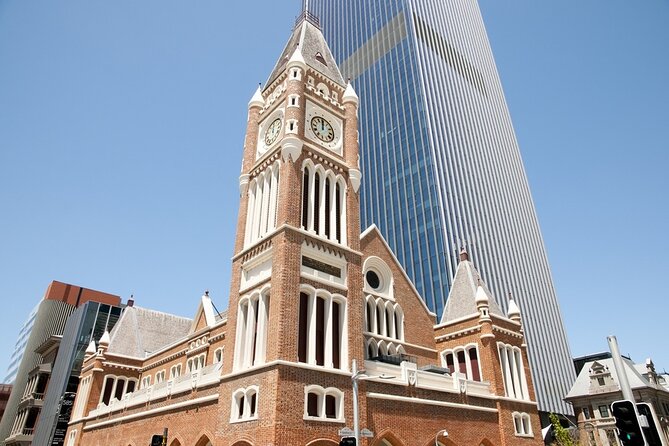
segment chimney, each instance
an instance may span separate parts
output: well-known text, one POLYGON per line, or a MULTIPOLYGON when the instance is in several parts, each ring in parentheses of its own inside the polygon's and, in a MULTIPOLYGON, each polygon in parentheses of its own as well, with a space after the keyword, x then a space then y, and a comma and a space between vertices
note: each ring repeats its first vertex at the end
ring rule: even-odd
POLYGON ((134 305, 134 295, 131 295, 127 302, 127 307, 133 307, 134 305))

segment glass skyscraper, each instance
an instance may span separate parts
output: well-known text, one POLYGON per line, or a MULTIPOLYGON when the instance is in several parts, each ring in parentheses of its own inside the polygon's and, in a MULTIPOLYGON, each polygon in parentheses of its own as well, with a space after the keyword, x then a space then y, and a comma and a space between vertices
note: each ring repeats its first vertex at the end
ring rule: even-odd
POLYGON ((430 308, 440 316, 456 269, 459 248, 464 245, 505 312, 510 292, 522 310, 540 411, 572 413, 562 400, 575 378, 570 352, 539 226, 518 146, 478 3, 474 0, 310 0, 309 9, 319 17, 321 26, 345 77, 350 78, 360 98, 360 141, 363 178, 361 216, 363 228, 376 222, 430 308))

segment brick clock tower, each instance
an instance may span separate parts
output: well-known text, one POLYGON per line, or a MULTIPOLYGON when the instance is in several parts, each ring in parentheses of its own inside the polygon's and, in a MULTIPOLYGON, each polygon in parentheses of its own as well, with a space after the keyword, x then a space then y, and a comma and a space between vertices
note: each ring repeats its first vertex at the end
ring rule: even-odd
POLYGON ((206 292, 192 320, 136 307, 126 309, 113 330, 87 349, 65 446, 111 445, 122 446, 148 444, 151 434, 169 429, 169 446, 337 446, 342 435, 361 434, 360 446, 463 446, 537 446, 543 443, 519 309, 510 302, 508 314, 503 314, 464 251, 441 322, 435 326, 436 315, 430 312, 375 225, 360 232, 358 141, 358 96, 340 73, 315 19, 305 12, 297 24, 265 87, 258 89, 249 103, 240 185, 240 201, 228 313, 218 313, 206 292))
POLYGON ((343 419, 342 392, 334 389, 350 388, 350 366, 352 358, 362 363, 365 353, 362 332, 364 307, 360 245, 358 139, 357 124, 358 98, 351 85, 344 81, 314 17, 305 12, 300 19, 265 88, 259 88, 249 103, 248 119, 240 181, 240 206, 233 262, 227 334, 230 349, 224 361, 223 374, 238 374, 239 378, 230 383, 232 393, 241 389, 236 408, 242 416, 259 416, 267 427, 250 426, 254 438, 262 437, 277 444, 297 444, 303 440, 301 429, 290 430, 289 426, 301 426, 309 415, 324 419, 343 419), (305 381, 318 389, 305 408, 305 381), (257 395, 258 373, 262 373, 262 395, 257 395))

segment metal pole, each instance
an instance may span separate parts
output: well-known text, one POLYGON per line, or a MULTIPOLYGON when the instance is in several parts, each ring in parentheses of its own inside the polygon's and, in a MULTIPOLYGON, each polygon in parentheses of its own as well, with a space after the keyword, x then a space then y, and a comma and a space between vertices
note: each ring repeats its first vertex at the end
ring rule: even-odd
POLYGON ((607 339, 615 368, 618 378, 623 397, 623 399, 628 400, 635 404, 635 400, 629 383, 622 358, 619 351, 617 340, 615 336, 608 336, 607 339))
POLYGON ((356 443, 356 446, 359 446, 360 436, 359 418, 358 395, 358 377, 357 364, 355 358, 352 361, 352 375, 353 397, 353 413, 354 435, 356 443))
POLYGON ((168 437, 168 428, 166 427, 164 428, 163 441, 163 446, 165 446, 167 445, 168 437))

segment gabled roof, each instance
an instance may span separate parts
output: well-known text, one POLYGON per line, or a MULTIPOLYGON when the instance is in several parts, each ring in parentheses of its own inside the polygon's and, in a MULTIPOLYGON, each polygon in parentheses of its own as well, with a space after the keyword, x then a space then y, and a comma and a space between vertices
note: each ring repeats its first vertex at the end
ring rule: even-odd
POLYGON ((189 334, 191 334, 205 327, 212 327, 216 324, 217 320, 212 301, 207 291, 202 297, 197 311, 195 317, 192 321, 189 334))
POLYGON ((442 315, 440 322, 442 324, 458 319, 478 314, 478 310, 476 304, 476 294, 478 286, 480 285, 488 298, 489 308, 489 313, 496 316, 506 318, 501 310, 478 272, 471 261, 467 260, 461 260, 456 271, 442 315))
POLYGON ((417 290, 414 284, 397 258, 389 245, 376 225, 373 224, 360 234, 360 241, 368 237, 376 237, 381 241, 391 257, 393 261, 402 274, 405 279, 411 287, 415 294, 419 297, 419 301, 427 313, 432 317, 436 317, 436 314, 431 311, 427 306, 417 290))
POLYGON ((148 355, 186 336, 189 332, 192 323, 191 319, 134 306, 125 308, 121 317, 110 334, 110 344, 107 352, 142 359, 148 355))
MULTIPOLYGON (((603 367, 608 368, 612 378, 619 387, 619 379, 612 358, 608 358, 587 362, 583 367, 572 387, 566 396, 565 399, 587 396, 591 394, 591 382, 590 369, 597 368, 603 367)), ((629 383, 632 389, 638 389, 646 387, 662 389, 662 386, 651 384, 645 376, 639 372, 645 370, 645 365, 636 365, 630 360, 623 357, 622 359, 629 383)))
POLYGON ((295 27, 295 28, 273 70, 266 85, 269 85, 285 70, 286 64, 298 48, 305 63, 310 67, 323 74, 330 79, 345 88, 346 84, 326 41, 320 29, 309 20, 304 20, 295 27))

